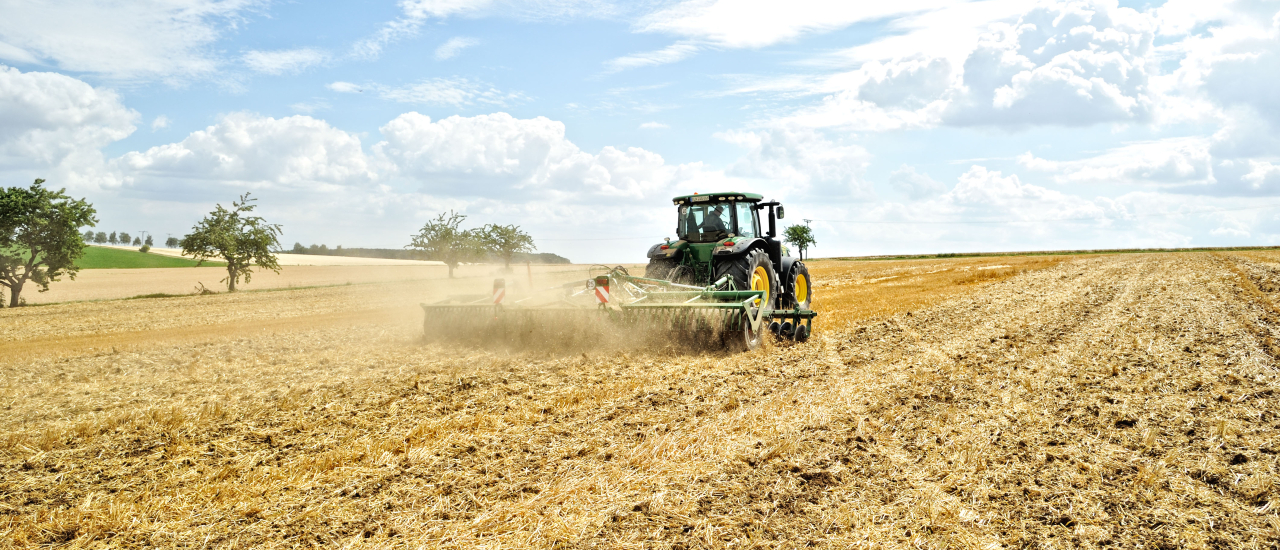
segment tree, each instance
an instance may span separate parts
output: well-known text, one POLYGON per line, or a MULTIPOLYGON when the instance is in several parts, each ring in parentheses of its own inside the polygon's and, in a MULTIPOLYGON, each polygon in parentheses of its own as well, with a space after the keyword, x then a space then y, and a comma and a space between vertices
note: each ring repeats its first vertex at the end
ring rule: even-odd
POLYGON ((149 234, 148 234, 145 239, 145 240, 143 244, 148 247, 150 247, 154 246, 154 244, 153 237, 149 234))
POLYGON ((176 248, 180 246, 180 240, 175 237, 169 237, 166 239, 165 246, 168 248, 176 248))
POLYGON ((238 281, 242 276, 246 283, 250 282, 253 266, 279 272, 279 265, 273 252, 279 245, 280 225, 266 223, 262 217, 248 215, 257 206, 249 203, 257 200, 249 198, 249 193, 244 193, 229 211, 219 203, 213 212, 193 227, 193 231, 180 241, 184 254, 192 256, 200 262, 215 257, 223 259, 227 264, 228 277, 223 280, 228 283, 228 291, 234 292, 238 281))
POLYGON ((292 249, 290 253, 299 254, 305 254, 308 252, 306 247, 304 247, 300 242, 296 242, 292 249))
POLYGON ((86 230, 82 236, 82 240, 87 243, 94 241, 95 233, 91 230, 86 230))
POLYGON ((800 251, 800 259, 803 260, 805 251, 812 245, 816 244, 811 229, 808 225, 793 225, 787 227, 784 231, 784 240, 793 245, 800 251))
POLYGON ((135 246, 140 246, 143 244, 141 238, 139 237, 134 237, 133 239, 133 243, 131 243, 135 246))
POLYGON ((55 282, 64 274, 74 279, 79 268, 73 262, 83 254, 85 244, 79 228, 96 224, 95 209, 83 199, 75 200, 66 195, 64 189, 54 192, 43 187, 44 179, 36 179, 29 188, 14 187, 0 190, 0 285, 10 289, 9 307, 21 306, 20 295, 26 282, 31 281, 40 286, 39 292, 47 291, 50 282, 55 282))
POLYGON ((412 242, 406 248, 420 249, 427 258, 444 262, 448 267, 449 277, 453 278, 454 271, 459 263, 475 256, 479 247, 477 231, 472 230, 460 230, 459 226, 466 216, 451 211, 447 214, 442 213, 435 219, 426 223, 417 235, 411 236, 412 242))
POLYGON ((104 244, 108 242, 107 233, 99 231, 95 234, 94 238, 94 242, 98 244, 104 244))
POLYGON ((505 268, 509 270, 512 257, 516 252, 531 252, 535 250, 533 238, 515 225, 505 225, 490 224, 483 227, 479 233, 480 241, 485 249, 503 259, 505 268))
POLYGON ((117 233, 113 231, 109 236, 107 241, 111 244, 118 244, 118 238, 117 233))
POLYGON ((124 232, 120 232, 118 236, 119 241, 121 245, 127 246, 131 244, 133 238, 129 234, 124 232))

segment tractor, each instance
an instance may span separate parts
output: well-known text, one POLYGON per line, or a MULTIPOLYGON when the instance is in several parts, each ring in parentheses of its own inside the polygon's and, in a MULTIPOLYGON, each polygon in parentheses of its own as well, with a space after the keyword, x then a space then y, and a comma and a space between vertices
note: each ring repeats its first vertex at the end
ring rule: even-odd
MULTIPOLYGON (((714 285, 717 289, 762 291, 764 307, 770 310, 809 310, 812 299, 809 271, 802 261, 790 255, 788 249, 778 238, 776 220, 785 218, 785 208, 779 202, 765 202, 761 195, 736 191, 678 196, 672 200, 677 209, 677 240, 653 245, 649 250, 645 277, 694 286, 714 285), (762 231, 762 216, 767 219, 767 232, 762 231)), ((800 323, 790 324, 784 321, 769 324, 772 331, 803 340, 808 336, 809 327, 800 323), (802 333, 791 334, 794 329, 802 333)))

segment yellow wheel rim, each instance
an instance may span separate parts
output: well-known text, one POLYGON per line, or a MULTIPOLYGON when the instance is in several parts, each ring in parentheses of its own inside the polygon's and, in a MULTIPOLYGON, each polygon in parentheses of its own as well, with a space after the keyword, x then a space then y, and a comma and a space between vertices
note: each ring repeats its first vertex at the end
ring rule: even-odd
POLYGON ((807 282, 807 276, 803 274, 799 274, 796 278, 795 283, 795 294, 797 303, 802 304, 807 301, 809 292, 807 282))
MULTIPOLYGON (((764 298, 766 301, 769 297, 769 276, 764 266, 757 266, 751 276, 750 285, 750 289, 754 291, 764 291, 764 298)), ((760 300, 757 300, 758 305, 760 300)))

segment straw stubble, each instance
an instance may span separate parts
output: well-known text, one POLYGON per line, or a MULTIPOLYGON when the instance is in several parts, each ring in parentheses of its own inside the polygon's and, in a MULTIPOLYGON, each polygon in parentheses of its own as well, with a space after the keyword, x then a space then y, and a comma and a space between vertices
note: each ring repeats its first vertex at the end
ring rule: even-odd
MULTIPOLYGON (((131 343, 112 351, 95 341, 64 343, 46 329, 8 329, 8 342, 58 347, 3 366, 0 462, 0 545, 283 547, 318 545, 389 547, 906 547, 1268 547, 1280 540, 1277 441, 1274 293, 1280 289, 1280 257, 1258 253, 1221 256, 1194 254, 812 263, 819 331, 804 345, 772 344, 750 355, 651 346, 527 350, 421 343, 416 312, 395 304, 407 287, 395 284, 171 300, 171 314, 146 300, 34 308, 84 334, 131 343), (131 307, 145 307, 159 327, 150 341, 131 307), (74 324, 77 312, 91 313, 102 333, 74 324), (244 330, 215 323, 219 314, 240 315, 244 330), (365 307, 347 323, 339 312, 353 303, 365 307)), ((5 319, 21 322, 30 311, 13 310, 5 319)))

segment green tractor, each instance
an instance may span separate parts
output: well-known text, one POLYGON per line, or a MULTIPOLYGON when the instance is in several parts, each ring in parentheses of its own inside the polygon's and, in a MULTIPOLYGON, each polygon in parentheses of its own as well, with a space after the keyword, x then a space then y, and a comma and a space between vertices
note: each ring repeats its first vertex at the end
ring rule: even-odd
POLYGON ((726 290, 763 291, 761 306, 770 312, 769 328, 777 335, 802 341, 809 337, 811 317, 787 316, 786 312, 809 312, 812 296, 809 271, 802 261, 790 255, 778 236, 775 220, 785 218, 785 209, 777 202, 764 202, 761 195, 737 191, 679 196, 672 199, 678 210, 676 240, 657 244, 649 249, 645 278, 669 280, 673 283, 726 290), (767 211, 767 232, 762 230, 761 217, 767 211))

